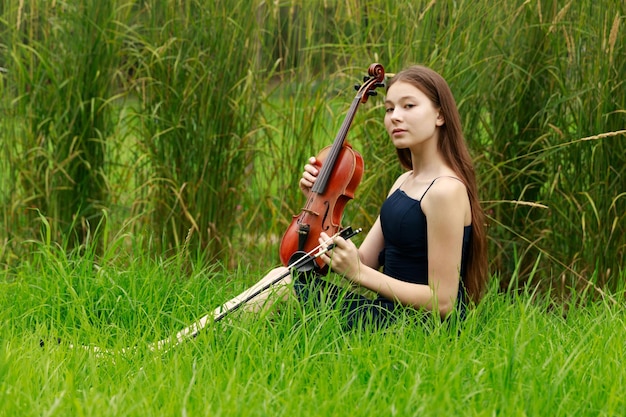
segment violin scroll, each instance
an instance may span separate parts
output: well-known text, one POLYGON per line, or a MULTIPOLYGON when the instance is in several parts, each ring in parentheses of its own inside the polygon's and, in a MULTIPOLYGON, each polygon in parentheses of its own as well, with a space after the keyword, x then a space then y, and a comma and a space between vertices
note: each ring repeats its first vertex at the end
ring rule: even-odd
POLYGON ((365 76, 363 80, 365 84, 361 85, 355 85, 355 90, 357 90, 357 96, 360 100, 361 103, 365 103, 370 96, 377 96, 376 88, 380 88, 384 87, 384 81, 385 73, 384 68, 381 64, 373 63, 368 69, 368 76, 365 76))

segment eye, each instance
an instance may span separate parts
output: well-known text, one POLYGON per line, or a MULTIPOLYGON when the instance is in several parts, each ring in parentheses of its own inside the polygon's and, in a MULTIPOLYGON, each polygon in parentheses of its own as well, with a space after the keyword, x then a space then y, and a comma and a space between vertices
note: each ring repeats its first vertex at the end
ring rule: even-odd
POLYGON ((408 104, 405 104, 404 108, 409 109, 415 107, 415 104, 410 103, 406 103, 408 104))
POLYGON ((394 111, 394 108, 390 107, 386 107, 385 109, 385 113, 390 113, 394 111))

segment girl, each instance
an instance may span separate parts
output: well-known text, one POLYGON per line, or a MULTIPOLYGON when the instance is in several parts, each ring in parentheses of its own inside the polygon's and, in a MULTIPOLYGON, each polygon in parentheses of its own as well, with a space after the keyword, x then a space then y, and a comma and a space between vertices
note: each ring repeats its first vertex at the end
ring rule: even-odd
MULTIPOLYGON (((384 124, 402 165, 407 170, 393 184, 375 222, 359 248, 351 241, 336 237, 332 241, 336 247, 320 257, 334 271, 352 283, 372 291, 377 295, 372 299, 351 292, 341 297, 338 287, 319 278, 307 279, 304 275, 296 278, 293 287, 300 300, 319 300, 323 293, 338 303, 346 316, 348 327, 361 319, 385 324, 400 305, 431 311, 445 318, 456 310, 463 317, 467 303, 478 303, 488 280, 484 216, 479 201, 473 165, 461 130, 460 119, 454 98, 445 80, 437 72, 422 66, 412 66, 395 75, 388 83, 385 104, 384 124)), ((310 158, 299 184, 306 196, 316 180, 315 158, 310 158)), ((269 274, 249 291, 285 273, 286 268, 278 268, 269 274)), ((267 301, 268 291, 246 308, 254 309, 267 301)), ((330 240, 323 232, 319 239, 322 246, 330 240)), ((288 285, 293 279, 288 277, 281 282, 288 285)))

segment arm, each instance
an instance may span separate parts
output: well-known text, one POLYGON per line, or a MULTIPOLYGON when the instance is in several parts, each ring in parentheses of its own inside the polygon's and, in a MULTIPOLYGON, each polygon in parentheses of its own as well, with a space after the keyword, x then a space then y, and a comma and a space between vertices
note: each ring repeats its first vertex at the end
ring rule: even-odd
POLYGON ((358 250, 358 255, 360 262, 364 265, 376 270, 380 269, 379 259, 379 255, 384 246, 384 238, 380 222, 380 218, 377 218, 358 250))

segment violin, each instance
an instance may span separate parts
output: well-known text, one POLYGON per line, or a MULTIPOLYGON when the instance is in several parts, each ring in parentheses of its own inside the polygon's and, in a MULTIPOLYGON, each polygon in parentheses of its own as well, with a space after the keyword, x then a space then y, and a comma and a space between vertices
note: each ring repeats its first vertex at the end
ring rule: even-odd
MULTIPOLYGON (((374 62, 368 69, 368 76, 364 77, 363 84, 355 86, 357 93, 341 126, 332 145, 323 148, 316 157, 316 167, 319 173, 315 183, 311 189, 305 205, 299 214, 294 215, 291 223, 282 237, 280 247, 280 259, 283 265, 288 266, 305 256, 318 245, 317 239, 323 231, 330 235, 336 235, 341 228, 340 224, 346 204, 352 198, 361 180, 363 172, 363 157, 345 140, 359 105, 366 102, 370 96, 377 95, 376 88, 383 87, 385 74, 383 66, 374 62)), ((315 269, 322 273, 327 267, 320 258, 310 257, 311 262, 299 266, 298 270, 304 272, 315 269)))

